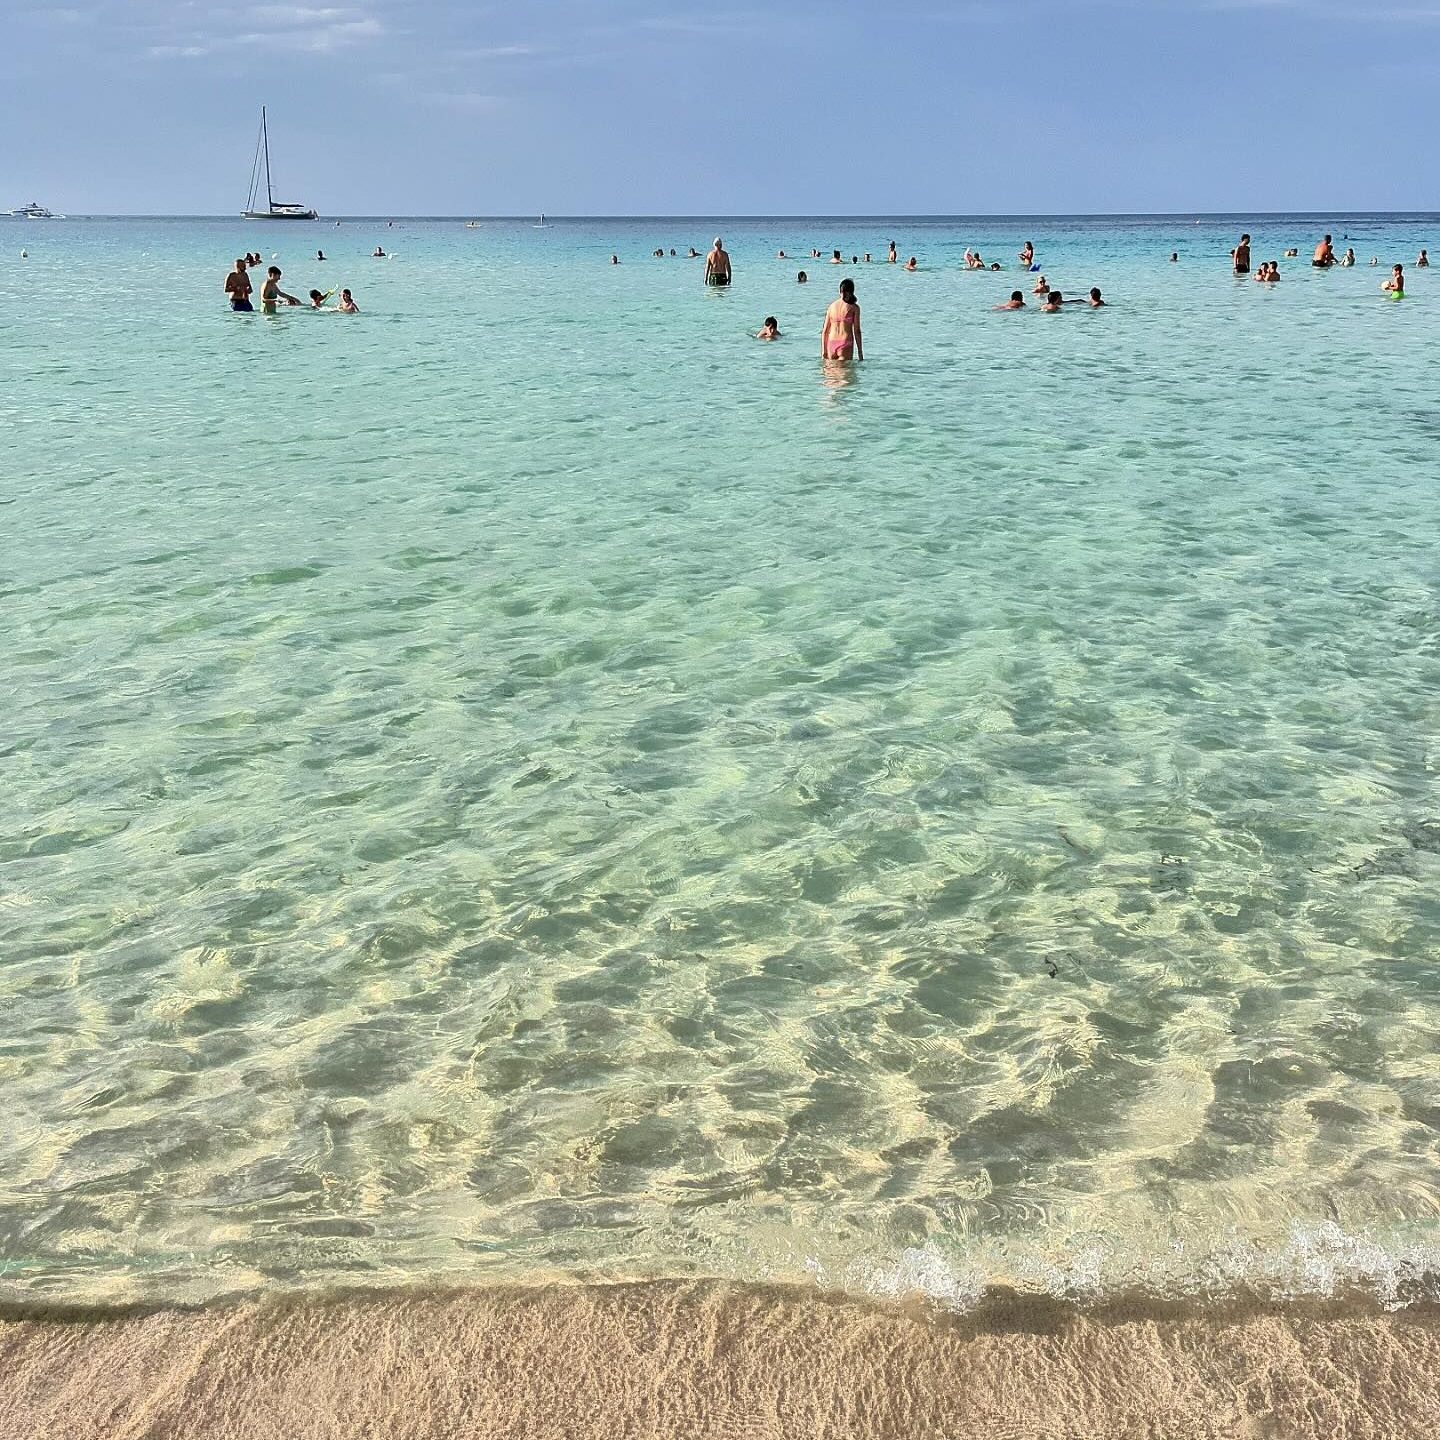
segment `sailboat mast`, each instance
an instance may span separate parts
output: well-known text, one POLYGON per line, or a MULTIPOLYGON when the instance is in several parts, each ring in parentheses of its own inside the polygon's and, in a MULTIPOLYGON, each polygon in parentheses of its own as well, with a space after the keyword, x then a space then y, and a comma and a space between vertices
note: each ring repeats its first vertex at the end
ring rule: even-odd
POLYGON ((270 161, 268 146, 268 125, 266 111, 266 107, 262 104, 262 137, 265 161, 265 167, 267 190, 267 208, 273 210, 274 206, 271 182, 270 161))

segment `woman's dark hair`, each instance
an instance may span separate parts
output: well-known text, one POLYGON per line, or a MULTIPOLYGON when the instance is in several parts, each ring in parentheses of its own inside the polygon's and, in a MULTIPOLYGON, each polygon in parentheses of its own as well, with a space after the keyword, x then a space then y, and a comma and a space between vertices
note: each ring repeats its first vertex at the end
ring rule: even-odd
POLYGON ((855 282, 848 278, 841 281, 839 289, 842 297, 852 302, 854 301, 855 291, 855 282))
POLYGON ((1063 296, 1060 291, 1052 290, 1047 297, 1048 301, 1054 306, 1059 307, 1063 302, 1063 296))
POLYGON ((309 296, 312 300, 324 298, 322 293, 317 289, 311 289, 309 292, 309 296))
POLYGON ((1013 301, 1019 301, 1023 303, 1023 293, 1018 290, 1012 292, 1011 299, 1013 301))
POLYGON ((808 279, 807 273, 802 269, 798 274, 798 283, 806 283, 808 279))
POLYGON ((773 316, 767 316, 764 321, 764 327, 768 328, 771 327, 778 329, 778 320, 773 316))
POLYGON ((832 253, 834 258, 839 259, 841 255, 839 248, 834 249, 832 253))

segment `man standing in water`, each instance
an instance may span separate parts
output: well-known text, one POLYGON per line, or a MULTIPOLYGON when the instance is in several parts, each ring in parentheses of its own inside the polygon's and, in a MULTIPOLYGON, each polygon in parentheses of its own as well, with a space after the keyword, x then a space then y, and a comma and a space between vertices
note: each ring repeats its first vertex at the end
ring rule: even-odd
POLYGON ((1338 264, 1333 248, 1331 235, 1327 234, 1321 243, 1316 247, 1312 261, 1312 268, 1329 268, 1338 264))
POLYGON ((731 265, 730 258, 724 248, 722 238, 716 237, 712 248, 706 257, 705 272, 705 283, 710 286, 725 287, 731 284, 731 265))
POLYGON ((1251 236, 1247 233, 1241 236, 1240 241, 1233 253, 1233 271, 1236 276, 1248 275, 1251 267, 1251 236))
POLYGON ((253 306, 250 299, 252 284, 248 275, 245 259, 236 258, 233 271, 226 276, 224 283, 224 292, 229 300, 233 311, 240 312, 253 312, 253 306))

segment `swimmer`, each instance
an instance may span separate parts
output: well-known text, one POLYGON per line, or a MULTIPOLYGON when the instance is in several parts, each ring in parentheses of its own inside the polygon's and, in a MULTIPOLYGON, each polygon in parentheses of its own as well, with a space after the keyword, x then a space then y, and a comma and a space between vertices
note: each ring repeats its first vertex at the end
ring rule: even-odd
POLYGON ((1294 247, 1287 249, 1284 253, 1284 258, 1298 258, 1299 252, 1298 248, 1294 247))
POLYGON ((1331 268, 1338 263, 1333 248, 1331 235, 1327 234, 1316 248, 1312 260, 1312 268, 1331 268))
POLYGON ((341 292, 338 307, 339 313, 356 314, 360 313, 358 306, 355 302, 349 289, 345 288, 341 292))
POLYGON ((763 323, 761 330, 757 333, 756 338, 763 341, 772 341, 781 337, 776 316, 767 316, 763 323))
POLYGON ((798 274, 797 283, 802 285, 808 283, 808 275, 803 269, 798 274))
POLYGON ((652 253, 652 258, 664 258, 664 252, 663 248, 656 248, 652 253))
POLYGON ((611 266, 618 266, 620 262, 617 254, 612 253, 610 260, 611 266))
POLYGON ((327 296, 317 289, 312 289, 308 292, 312 310, 319 310, 323 308, 327 296))
POLYGON ((832 257, 830 261, 831 265, 839 265, 843 264, 841 253, 837 248, 832 253, 832 257))
POLYGON ((866 252, 863 257, 864 263, 869 264, 871 263, 872 258, 870 253, 866 252))
POLYGON ((253 287, 247 272, 247 259, 236 258, 232 272, 226 276, 224 283, 224 292, 229 300, 233 311, 253 314, 253 306, 250 298, 253 287))
POLYGON ((854 281, 847 278, 841 282, 839 298, 827 309, 821 337, 821 358, 828 361, 863 361, 863 341, 861 331, 860 310, 856 301, 854 281))
POLYGON ((376 249, 372 253, 372 258, 387 258, 386 253, 381 246, 377 245, 376 249))
POLYGON ((1041 273, 1032 289, 1032 294, 1040 296, 1047 296, 1050 292, 1050 288, 1047 280, 1045 276, 1041 273))
POLYGON ((672 258, 676 258, 677 251, 672 246, 669 251, 669 256, 672 258))
POLYGON ((1022 265, 1027 267, 1034 261, 1034 251, 1033 242, 1027 241, 1024 246, 1018 257, 1022 265))
POLYGON ((276 314, 277 302, 283 300, 288 306, 297 306, 302 303, 299 299, 280 290, 279 283, 282 273, 278 266, 273 265, 268 268, 266 278, 261 287, 260 295, 263 313, 276 314))
POLYGON ((1425 249, 1421 249, 1418 257, 1415 263, 1417 268, 1430 268, 1430 263, 1428 257, 1428 251, 1425 249))
POLYGON ((1045 304, 1040 307, 1040 313, 1059 313, 1065 303, 1062 292, 1057 291, 1050 291, 1046 293, 1045 304))
POLYGON ((1277 262, 1262 262, 1259 270, 1254 277, 1255 283, 1270 284, 1278 282, 1280 278, 1277 262))
POLYGON ((1381 284, 1382 291, 1389 293, 1395 298, 1403 298, 1405 291, 1405 279, 1402 265, 1398 264, 1393 266, 1391 278, 1381 284))
POLYGON ((777 258, 782 259, 782 260, 787 259, 786 252, 782 249, 777 252, 777 258))
POLYGON ((1233 273, 1239 277, 1250 273, 1251 263, 1251 236, 1247 233, 1241 235, 1239 243, 1232 253, 1233 259, 1233 273))
POLYGON ((902 268, 906 271, 911 272, 918 270, 918 262, 916 257, 911 256, 902 268))
POLYGON ((896 243, 893 240, 888 243, 887 263, 892 264, 898 263, 898 259, 896 243))
POLYGON ((859 263, 859 256, 852 256, 851 263, 853 266, 859 263))
POLYGON ((1002 267, 998 262, 992 262, 989 268, 991 272, 997 272, 1001 271, 1002 267))
POLYGON ((1086 302, 1090 308, 1104 308, 1106 304, 1099 288, 1091 288, 1086 302))
POLYGON ((1348 248, 1344 255, 1338 263, 1343 268, 1348 268, 1353 267, 1356 263, 1356 257, 1353 248, 1348 248))
POLYGON ((1172 252, 1170 259, 1170 263, 1178 263, 1179 257, 1178 252, 1172 252))
POLYGON ((732 280, 732 273, 730 257, 724 248, 722 238, 717 236, 706 260, 704 281, 706 285, 717 287, 728 287, 732 280))
POLYGON ((1371 260, 1368 263, 1370 267, 1378 267, 1380 262, 1378 256, 1372 256, 1371 260))
POLYGON ((323 250, 317 250, 316 259, 317 262, 325 262, 326 260, 323 250))
POLYGON ((1007 302, 991 307, 996 311, 1015 311, 1027 308, 1021 291, 1017 290, 1012 292, 1010 298, 1007 302))
POLYGON ((693 246, 689 248, 687 258, 700 258, 699 253, 693 246))

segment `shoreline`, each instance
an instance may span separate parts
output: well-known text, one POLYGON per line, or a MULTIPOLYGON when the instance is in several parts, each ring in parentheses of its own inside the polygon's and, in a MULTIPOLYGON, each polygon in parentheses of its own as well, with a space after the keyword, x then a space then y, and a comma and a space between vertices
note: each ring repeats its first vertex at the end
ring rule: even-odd
POLYGON ((1008 1440, 1092 1436, 1419 1436, 1440 1427, 1440 1305, 1427 1303, 1390 1313, 1359 1300, 1186 1304, 1135 1297, 1091 1306, 997 1291, 962 1315, 921 1302, 877 1302, 797 1288, 698 1280, 287 1294, 191 1309, 5 1307, 0 1313, 0 1430, 2 1440, 158 1440, 293 1437, 591 1437, 942 1437, 989 1432, 1008 1440))

